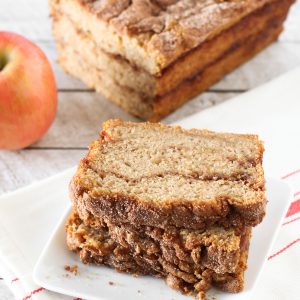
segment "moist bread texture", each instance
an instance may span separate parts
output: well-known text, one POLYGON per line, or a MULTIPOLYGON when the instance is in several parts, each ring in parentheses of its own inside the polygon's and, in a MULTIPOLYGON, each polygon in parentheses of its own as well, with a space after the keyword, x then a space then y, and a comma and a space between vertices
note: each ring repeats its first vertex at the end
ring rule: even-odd
POLYGON ((70 250, 78 252, 83 263, 91 263, 110 266, 119 271, 139 275, 152 275, 166 279, 167 284, 171 287, 187 294, 194 294, 208 290, 212 285, 229 292, 240 292, 243 287, 243 280, 247 257, 251 228, 246 228, 237 236, 231 231, 225 232, 220 228, 201 233, 194 231, 193 233, 182 230, 162 230, 158 228, 148 228, 141 230, 130 227, 122 227, 104 222, 95 222, 94 218, 89 220, 89 225, 83 222, 76 212, 73 212, 66 225, 67 243, 70 250), (228 272, 219 273, 215 271, 225 271, 216 267, 217 262, 213 262, 216 258, 214 251, 209 247, 223 249, 222 259, 226 261, 225 252, 230 253, 233 249, 238 251, 234 269, 229 266, 228 272), (206 262, 211 258, 211 263, 206 262))
POLYGON ((184 228, 201 229, 216 224, 228 227, 254 226, 260 223, 265 213, 266 200, 264 175, 262 165, 263 145, 256 135, 245 135, 218 133, 205 130, 185 130, 179 127, 167 126, 160 124, 124 122, 120 120, 111 120, 104 123, 100 139, 91 144, 89 153, 81 162, 77 171, 70 184, 70 194, 75 208, 82 216, 90 214, 97 218, 106 218, 115 223, 128 223, 158 227, 172 226, 184 228))

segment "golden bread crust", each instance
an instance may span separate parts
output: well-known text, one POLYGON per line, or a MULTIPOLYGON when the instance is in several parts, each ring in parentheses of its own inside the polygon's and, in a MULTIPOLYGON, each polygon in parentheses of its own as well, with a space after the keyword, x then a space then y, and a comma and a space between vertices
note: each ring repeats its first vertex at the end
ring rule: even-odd
POLYGON ((136 0, 134 1, 123 0, 115 1, 79 0, 84 9, 88 9, 91 13, 110 25, 121 35, 125 34, 138 40, 143 46, 147 52, 156 52, 156 56, 157 64, 161 70, 182 55, 207 40, 212 38, 222 31, 236 23, 246 15, 272 1, 273 0, 239 0, 223 1, 213 0, 197 1, 193 0, 165 1, 136 0))

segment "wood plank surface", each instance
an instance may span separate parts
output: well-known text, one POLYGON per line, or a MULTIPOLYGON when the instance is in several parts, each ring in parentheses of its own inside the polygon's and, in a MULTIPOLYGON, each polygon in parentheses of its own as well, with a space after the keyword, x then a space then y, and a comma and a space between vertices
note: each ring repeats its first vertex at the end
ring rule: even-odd
MULTIPOLYGON (((108 101, 100 95, 90 92, 59 92, 59 107, 57 116, 52 126, 46 135, 37 143, 31 146, 31 148, 47 148, 51 147, 60 148, 85 148, 92 140, 96 139, 101 129, 102 122, 111 118, 121 118, 127 120, 138 120, 125 112, 116 105, 108 101)), ((169 116, 163 121, 166 123, 171 123, 197 112, 233 97, 236 93, 213 93, 207 92, 197 97, 189 103, 169 116)))
POLYGON ((0 194, 12 190, 13 190, 17 187, 24 186, 44 178, 48 177, 75 165, 79 162, 80 158, 84 156, 88 149, 79 150, 75 149, 61 149, 49 150, 45 149, 41 150, 29 149, 25 151, 0 151, 0 170, 5 170, 5 172, 0 172, 0 180, 1 184, 0 189, 0 194))

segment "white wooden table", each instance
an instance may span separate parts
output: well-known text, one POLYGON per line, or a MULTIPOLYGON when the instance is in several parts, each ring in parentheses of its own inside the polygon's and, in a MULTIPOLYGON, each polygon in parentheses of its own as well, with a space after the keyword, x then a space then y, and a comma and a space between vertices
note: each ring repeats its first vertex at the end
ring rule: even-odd
MULTIPOLYGON (((78 163, 79 159, 85 154, 87 145, 99 134, 102 121, 116 117, 130 120, 134 119, 116 106, 95 93, 77 80, 65 74, 55 62, 56 55, 54 43, 51 34, 51 25, 49 17, 47 0, 0 0, 0 30, 17 32, 36 42, 46 53, 53 65, 57 81, 59 93, 59 104, 58 113, 55 121, 48 133, 37 143, 28 148, 21 151, 0 151, 0 194, 13 190, 61 171, 78 163)), ((257 86, 293 68, 300 64, 300 5, 299 1, 294 6, 285 25, 285 30, 279 40, 250 61, 229 75, 205 93, 190 102, 163 121, 167 123, 175 122, 187 116, 219 103, 247 90, 257 86)), ((3 282, 0 279, 0 300, 12 300, 13 296, 3 282)))

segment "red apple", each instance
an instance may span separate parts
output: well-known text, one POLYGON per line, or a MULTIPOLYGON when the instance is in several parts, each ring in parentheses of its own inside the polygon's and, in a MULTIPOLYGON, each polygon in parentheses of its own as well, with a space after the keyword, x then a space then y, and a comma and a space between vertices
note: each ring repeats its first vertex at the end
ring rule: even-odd
POLYGON ((0 149, 21 149, 33 143, 45 134, 52 122, 55 116, 57 108, 57 90, 54 75, 50 64, 47 58, 40 48, 30 41, 17 34, 8 32, 0 32, 0 149))

